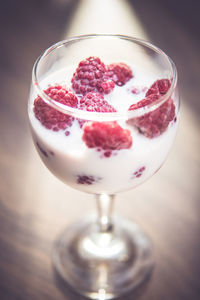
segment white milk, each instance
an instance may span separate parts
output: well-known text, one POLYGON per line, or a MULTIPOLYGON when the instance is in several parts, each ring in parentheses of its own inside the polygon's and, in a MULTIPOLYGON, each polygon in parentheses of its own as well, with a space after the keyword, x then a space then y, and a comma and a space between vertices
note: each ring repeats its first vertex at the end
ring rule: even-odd
MULTIPOLYGON (((158 137, 150 139, 139 133, 138 130, 128 125, 123 121, 119 122, 122 127, 130 130, 133 141, 131 148, 113 151, 113 155, 109 157, 103 156, 102 152, 98 152, 95 148, 88 148, 82 139, 83 131, 80 127, 77 120, 74 121, 72 126, 67 129, 70 133, 67 137, 63 131, 56 132, 47 129, 35 118, 33 110, 33 103, 37 95, 32 93, 29 108, 29 114, 33 137, 38 151, 43 161, 52 173, 68 185, 80 190, 91 193, 106 193, 111 194, 130 189, 142 183, 156 172, 163 163, 172 145, 176 133, 178 122, 171 122, 165 132, 158 137), (93 176, 96 180, 91 184, 84 184, 78 183, 78 176, 93 176), (142 167, 146 167, 140 177, 137 177, 133 174, 142 167), (45 154, 38 148, 38 144, 45 154)), ((115 86, 114 91, 104 97, 109 103, 119 111, 126 111, 130 105, 139 101, 144 97, 145 91, 135 95, 129 91, 134 87, 150 87, 154 81, 158 79, 150 75, 148 76, 134 67, 134 77, 122 87, 115 86)), ((75 68, 71 69, 67 69, 56 72, 45 78, 42 85, 45 90, 48 85, 63 84, 71 89, 71 80, 75 68)))

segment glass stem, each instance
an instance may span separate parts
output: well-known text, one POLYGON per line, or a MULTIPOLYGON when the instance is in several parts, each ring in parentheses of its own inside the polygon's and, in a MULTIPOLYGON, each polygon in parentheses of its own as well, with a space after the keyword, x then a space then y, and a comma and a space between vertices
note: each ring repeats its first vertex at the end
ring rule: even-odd
POLYGON ((112 212, 114 200, 115 195, 99 194, 97 196, 96 194, 97 201, 98 217, 97 222, 99 226, 100 232, 107 232, 111 231, 113 226, 112 221, 112 212))

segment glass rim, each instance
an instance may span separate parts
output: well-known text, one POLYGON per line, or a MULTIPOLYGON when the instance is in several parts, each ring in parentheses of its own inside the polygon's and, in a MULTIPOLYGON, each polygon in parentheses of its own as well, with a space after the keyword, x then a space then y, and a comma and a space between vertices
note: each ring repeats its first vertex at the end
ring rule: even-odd
POLYGON ((128 119, 141 116, 147 113, 155 110, 170 98, 176 87, 177 81, 177 72, 176 67, 174 63, 168 55, 162 50, 160 48, 145 40, 130 36, 117 34, 89 34, 85 35, 80 35, 71 37, 56 43, 51 46, 44 51, 38 58, 35 63, 33 67, 32 74, 32 82, 37 91, 38 96, 39 96, 49 105, 55 109, 61 112, 72 116, 76 118, 79 118, 87 120, 106 121, 111 121, 123 119, 128 119), (80 40, 92 39, 93 38, 115 38, 126 40, 142 46, 144 46, 163 56, 170 66, 172 70, 172 74, 171 85, 168 92, 152 103, 143 107, 140 107, 133 110, 128 110, 124 112, 94 112, 81 110, 78 108, 74 108, 60 103, 56 101, 47 95, 43 90, 40 85, 38 81, 37 74, 37 70, 42 59, 57 49, 67 44, 71 44, 80 40))

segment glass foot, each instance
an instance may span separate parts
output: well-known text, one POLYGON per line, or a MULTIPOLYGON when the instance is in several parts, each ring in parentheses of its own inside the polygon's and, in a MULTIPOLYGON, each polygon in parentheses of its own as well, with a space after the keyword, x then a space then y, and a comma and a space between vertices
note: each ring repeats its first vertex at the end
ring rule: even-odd
POLYGON ((92 299, 110 299, 118 297, 125 294, 138 287, 150 274, 153 268, 154 264, 152 245, 147 237, 136 224, 130 221, 119 218, 114 218, 113 222, 114 226, 107 232, 100 232, 98 225, 94 221, 88 220, 74 224, 62 233, 57 241, 53 250, 53 260, 56 270, 63 280, 69 285, 78 293, 92 299))

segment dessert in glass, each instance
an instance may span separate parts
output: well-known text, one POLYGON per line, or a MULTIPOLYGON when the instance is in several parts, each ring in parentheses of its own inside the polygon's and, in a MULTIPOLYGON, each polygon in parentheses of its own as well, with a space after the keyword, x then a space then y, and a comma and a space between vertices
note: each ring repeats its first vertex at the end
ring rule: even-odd
POLYGON ((53 258, 55 269, 65 282, 79 293, 93 299, 109 299, 118 297, 134 289, 150 275, 154 262, 151 242, 139 226, 131 221, 112 215, 113 202, 116 194, 136 187, 157 172, 165 160, 175 138, 179 116, 179 99, 177 85, 177 73, 174 63, 162 50, 145 41, 123 35, 89 35, 73 37, 58 43, 49 48, 39 57, 34 66, 32 83, 28 108, 29 117, 34 143, 43 162, 51 172, 66 184, 81 191, 94 194, 97 202, 97 217, 86 218, 72 225, 63 232, 55 243, 53 258))

